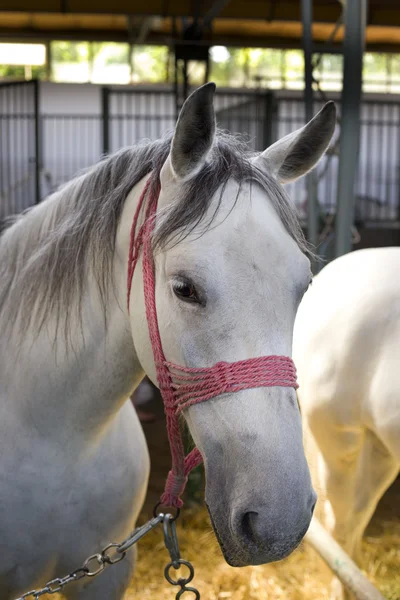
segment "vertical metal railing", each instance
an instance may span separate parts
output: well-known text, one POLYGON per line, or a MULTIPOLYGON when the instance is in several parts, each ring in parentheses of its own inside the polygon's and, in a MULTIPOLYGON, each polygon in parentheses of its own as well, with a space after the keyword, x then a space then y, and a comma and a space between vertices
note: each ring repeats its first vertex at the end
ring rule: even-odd
MULTIPOLYGON (((173 90, 169 88, 150 89, 136 88, 106 88, 101 93, 102 105, 100 114, 60 113, 40 114, 38 83, 0 84, 0 217, 24 210, 84 169, 99 160, 104 153, 112 152, 145 139, 157 139, 175 125, 175 107, 173 90)), ((357 223, 394 223, 399 221, 400 202, 400 105, 394 98, 363 98, 361 118, 361 139, 356 186, 355 219, 357 223)), ((248 90, 224 89, 217 92, 215 101, 218 125, 222 128, 245 136, 253 150, 260 151, 282 136, 304 125, 304 103, 300 93, 272 93, 262 89, 248 90)), ((323 215, 335 215, 338 177, 338 156, 323 159, 316 173, 325 173, 318 185, 318 199, 323 215)), ((303 220, 307 221, 306 191, 304 178, 286 187, 303 220)), ((315 103, 315 112, 323 105, 319 98, 315 103)))
POLYGON ((101 119, 102 133, 102 145, 103 155, 107 155, 110 151, 110 104, 109 106, 110 98, 110 88, 104 86, 101 91, 102 121, 101 119))
POLYGON ((0 83, 0 219, 22 211, 40 201, 41 197, 40 177, 41 173, 41 142, 39 82, 34 80, 27 82, 10 82, 0 83))
POLYGON ((40 175, 42 166, 41 153, 41 143, 40 110, 39 80, 32 80, 33 90, 33 108, 34 120, 33 124, 34 130, 34 153, 35 151, 34 160, 35 184, 35 203, 38 204, 41 199, 41 177, 40 175))

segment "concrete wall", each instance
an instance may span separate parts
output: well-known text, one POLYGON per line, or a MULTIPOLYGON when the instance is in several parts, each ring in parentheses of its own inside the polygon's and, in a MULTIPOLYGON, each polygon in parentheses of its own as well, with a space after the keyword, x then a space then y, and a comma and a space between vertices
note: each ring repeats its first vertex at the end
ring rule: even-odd
POLYGON ((54 83, 50 82, 41 82, 40 87, 40 111, 42 115, 57 115, 71 114, 75 115, 79 114, 96 115, 100 116, 101 112, 101 86, 94 84, 54 83))

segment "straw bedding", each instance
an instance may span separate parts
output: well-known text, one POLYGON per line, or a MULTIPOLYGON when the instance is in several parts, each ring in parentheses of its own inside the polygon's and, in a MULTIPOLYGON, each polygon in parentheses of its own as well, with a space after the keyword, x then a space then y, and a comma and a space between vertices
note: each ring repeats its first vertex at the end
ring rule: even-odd
MULTIPOLYGON (((182 557, 191 560, 195 568, 195 578, 193 582, 198 588, 204 600, 323 600, 329 597, 329 575, 321 560, 305 543, 287 559, 275 564, 237 569, 231 568, 225 563, 211 529, 205 509, 186 511, 178 528, 182 557)), ((400 600, 400 521, 395 513, 395 506, 390 504, 399 500, 400 494, 393 493, 382 510, 378 513, 369 527, 363 543, 364 562, 363 567, 366 574, 388 600, 400 600)), ((169 557, 164 549, 161 530, 157 530, 142 540, 139 549, 139 556, 136 574, 125 600, 141 599, 166 600, 175 598, 176 590, 163 579, 163 569, 169 557)))
MULTIPOLYGON (((329 598, 329 572, 315 552, 304 543, 288 559, 274 564, 236 569, 226 564, 219 549, 206 512, 201 503, 188 508, 185 505, 178 523, 178 532, 182 558, 191 560, 196 571, 193 585, 199 589, 202 600, 324 600, 329 598)), ((400 600, 400 479, 398 479, 382 500, 366 533, 363 544, 363 570, 388 600, 400 600)), ((139 555, 135 576, 124 600, 174 600, 178 588, 174 588, 164 580, 163 572, 169 556, 163 545, 162 528, 157 528, 139 542, 139 555)), ((152 406, 159 417, 154 423, 143 424, 149 447, 152 464, 148 493, 140 524, 150 517, 152 507, 158 501, 170 464, 169 450, 162 413, 162 406, 160 402, 152 406)), ((185 600, 192 600, 193 594, 184 594, 185 600)))

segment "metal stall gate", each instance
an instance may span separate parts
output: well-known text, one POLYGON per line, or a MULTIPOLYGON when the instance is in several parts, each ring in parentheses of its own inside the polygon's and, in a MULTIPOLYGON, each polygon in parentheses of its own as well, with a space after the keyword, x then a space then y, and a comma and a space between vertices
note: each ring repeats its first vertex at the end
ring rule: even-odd
MULTIPOLYGON (((174 93, 169 89, 159 90, 118 89, 105 87, 102 91, 103 133, 103 153, 107 153, 115 151, 122 147, 134 144, 143 139, 156 139, 174 128, 176 118, 174 93)), ((217 123, 219 127, 244 136, 255 150, 261 150, 268 146, 274 138, 274 123, 276 123, 276 106, 272 92, 263 90, 246 91, 226 90, 217 90, 215 101, 217 123)))
MULTIPOLYGON (((123 87, 92 88, 90 97, 84 89, 72 109, 62 95, 46 97, 46 87, 41 91, 46 112, 39 115, 38 83, 33 82, 0 84, 0 219, 28 208, 87 167, 97 162, 103 155, 147 139, 158 139, 175 125, 175 103, 173 90, 166 86, 161 88, 123 87), (102 102, 93 102, 93 90, 101 95, 102 102), (80 105, 94 107, 86 113, 80 111, 80 105)), ((365 95, 361 111, 361 138, 356 186, 355 225, 364 232, 374 229, 400 231, 400 102, 398 96, 371 96, 365 95)), ((260 151, 273 141, 304 125, 304 107, 301 95, 294 92, 260 90, 217 89, 215 105, 218 124, 220 128, 244 135, 253 149, 260 151)), ((339 145, 317 166, 318 190, 318 203, 320 214, 319 230, 327 245, 334 232, 336 206, 339 145)), ((306 222, 308 207, 305 179, 302 179, 286 187, 302 221, 306 222)), ((323 104, 319 98, 313 105, 316 112, 323 104)))
POLYGON ((0 83, 0 227, 5 218, 13 214, 20 213, 40 201, 40 138, 39 115, 39 90, 37 81, 0 83))
MULTIPOLYGON (((364 97, 361 109, 361 136, 355 192, 355 225, 361 225, 367 223, 374 226, 400 222, 400 105, 397 97, 373 98, 364 97)), ((336 212, 337 186, 340 143, 321 160, 316 170, 319 181, 318 190, 318 202, 323 215, 334 216, 336 212)), ((281 92, 278 97, 278 138, 282 137, 304 125, 304 112, 302 100, 297 97, 290 97, 281 92)), ((307 199, 305 179, 301 179, 285 187, 297 208, 302 219, 306 220, 307 210, 307 199)), ((321 109, 324 102, 317 99, 314 103, 314 113, 321 109)), ((340 127, 338 127, 334 139, 335 141, 340 133, 340 127)), ((336 105, 340 111, 340 102, 335 100, 336 105)))
POLYGON ((225 91, 216 95, 216 112, 217 124, 221 129, 225 129, 234 134, 239 134, 248 141, 250 147, 256 151, 262 151, 270 145, 276 139, 277 117, 277 106, 275 97, 273 92, 265 90, 256 90, 247 92, 225 91))

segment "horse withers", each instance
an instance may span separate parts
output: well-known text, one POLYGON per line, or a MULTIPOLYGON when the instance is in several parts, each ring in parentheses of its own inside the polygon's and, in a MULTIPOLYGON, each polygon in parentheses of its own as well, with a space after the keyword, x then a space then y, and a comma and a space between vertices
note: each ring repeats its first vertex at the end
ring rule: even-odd
MULTIPOLYGON (((70 572, 105 544, 123 539, 133 528, 145 496, 149 467, 148 451, 140 424, 128 398, 146 373, 155 383, 155 368, 145 315, 141 269, 135 269, 127 311, 127 270, 131 225, 137 204, 149 179, 160 186, 152 250, 154 258, 158 325, 166 358, 176 364, 196 368, 268 355, 290 355, 295 312, 311 276, 303 235, 281 184, 295 179, 313 167, 328 146, 335 127, 335 108, 330 102, 309 124, 256 155, 232 136, 216 131, 213 103, 214 85, 210 83, 193 93, 184 105, 173 136, 120 151, 94 166, 17 220, 0 237, 0 450, 0 597, 7 600, 58 575, 70 572)), ((283 558, 298 545, 310 524, 315 498, 302 445, 301 421, 294 389, 279 386, 244 390, 184 409, 184 417, 206 464, 206 502, 225 558, 233 565, 259 564, 283 558)), ((82 580, 64 588, 68 600, 121 600, 133 573, 134 552, 93 581, 82 580)))

